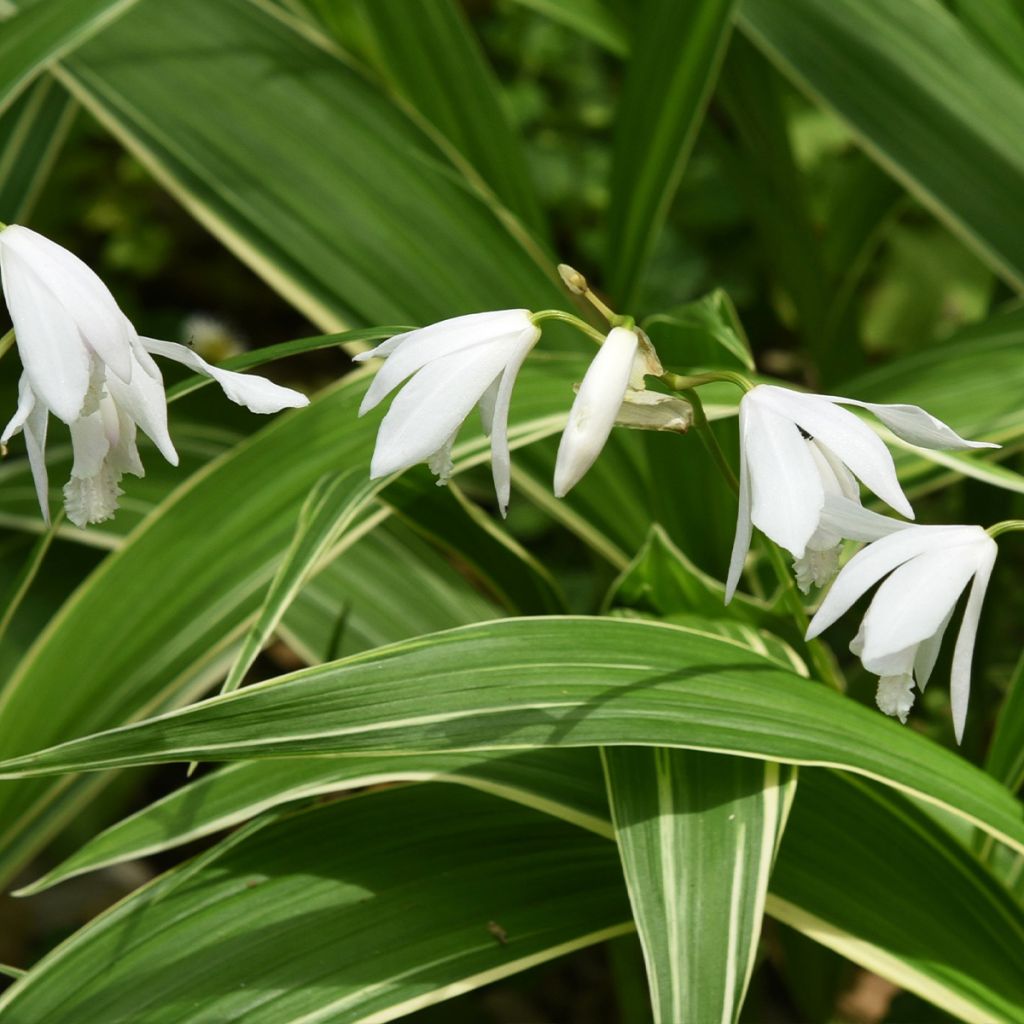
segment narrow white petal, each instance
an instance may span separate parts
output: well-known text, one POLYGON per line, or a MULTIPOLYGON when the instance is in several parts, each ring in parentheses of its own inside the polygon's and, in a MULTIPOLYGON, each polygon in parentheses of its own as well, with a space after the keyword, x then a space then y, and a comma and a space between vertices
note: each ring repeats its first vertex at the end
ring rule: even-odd
MULTIPOLYGON (((738 585, 750 545, 752 532, 749 471, 745 452, 741 450, 737 522, 725 591, 725 605, 730 603, 738 585)), ((743 429, 743 422, 746 414, 741 404, 740 411, 741 434, 743 429)))
POLYGON ((309 399, 295 390, 278 385, 262 376, 226 370, 212 365, 203 359, 193 350, 185 345, 148 338, 140 338, 142 345, 147 351, 173 360, 209 377, 215 381, 230 400, 256 414, 269 414, 277 412, 284 408, 299 408, 309 404, 309 399))
MULTIPOLYGON (((502 516, 506 516, 510 498, 511 466, 508 438, 508 421, 512 389, 521 366, 536 342, 537 334, 533 329, 522 332, 519 349, 515 352, 502 373, 490 417, 489 429, 484 426, 491 438, 492 474, 498 503, 502 516)), ((489 386, 482 396, 481 410, 486 420, 483 403, 491 392, 489 386)))
POLYGON ((375 479, 400 471, 427 460, 454 434, 494 379, 504 369, 509 353, 504 339, 473 348, 472 353, 460 352, 428 364, 399 392, 381 423, 371 464, 371 478, 375 479))
POLYGON ((534 332, 538 338, 540 331, 530 322, 528 310, 507 310, 456 317, 407 334, 391 352, 372 382, 360 406, 361 415, 373 408, 407 378, 429 363, 476 346, 504 339, 510 348, 514 348, 524 331, 534 332))
POLYGON ((879 587, 864 618, 864 644, 861 659, 867 670, 883 673, 873 664, 876 660, 911 646, 916 646, 934 636, 951 612, 977 568, 976 544, 967 543, 924 552, 895 569, 879 587))
MULTIPOLYGON (((110 374, 107 379, 107 390, 120 411, 132 419, 153 442, 164 457, 173 465, 178 465, 178 457, 168 431, 166 398, 162 378, 156 365, 149 360, 155 373, 150 371, 133 349, 133 377, 130 385, 110 374)), ((140 344, 137 352, 144 355, 144 350, 140 344)))
POLYGON ((951 675, 950 692, 955 735, 958 743, 962 742, 970 693, 973 653, 980 616, 987 588, 998 552, 996 542, 986 535, 987 544, 982 545, 978 558, 978 567, 966 606, 954 650, 951 675))
POLYGON ((482 430, 489 438, 492 432, 495 410, 501 379, 500 374, 484 392, 479 402, 479 411, 482 430))
POLYGON ((866 542, 871 542, 903 529, 913 528, 913 524, 881 515, 865 508, 857 501, 834 495, 826 495, 821 521, 823 527, 845 539, 866 542))
MULTIPOLYGON (((762 386, 765 392, 762 401, 779 414, 788 416, 816 440, 824 444, 873 492, 893 508, 908 518, 914 519, 913 511, 900 486, 891 454, 877 434, 854 414, 838 406, 833 399, 790 391, 772 386, 762 386)), ((759 386, 753 393, 763 391, 759 386)))
POLYGON ((858 598, 877 582, 900 565, 930 550, 936 550, 972 539, 962 532, 975 528, 959 526, 910 526, 871 543, 855 555, 842 570, 811 622, 806 635, 807 640, 816 637, 848 610, 858 598))
MULTIPOLYGON (((22 257, 7 246, 0 244, 0 279, 16 334, 19 354, 37 399, 64 422, 69 423, 80 414, 89 385, 90 356, 73 320, 42 280, 22 257)), ((9 228, 0 233, 0 239, 7 235, 9 228)))
POLYGON ((48 473, 45 456, 49 413, 45 406, 36 403, 30 412, 24 424, 24 433, 27 453, 37 496, 43 518, 48 526, 50 522, 48 473))
POLYGON ((833 401, 860 407, 871 412, 894 433, 907 442, 927 449, 959 449, 1000 448, 999 444, 971 441, 963 438, 947 425, 918 406, 906 404, 880 404, 864 402, 843 398, 834 398, 833 401))
POLYGON ((940 652, 942 641, 955 609, 951 607, 950 611, 936 632, 929 638, 921 642, 915 655, 913 670, 916 682, 920 690, 924 691, 930 679, 940 652))
POLYGON ((561 499, 574 487, 594 463, 608 439, 625 395, 639 342, 635 332, 622 328, 614 328, 609 334, 588 367, 570 411, 568 421, 560 441, 554 473, 554 495, 561 499))
POLYGON ((824 503, 824 487, 807 442, 801 435, 793 421, 767 408, 757 398, 760 387, 748 393, 740 403, 747 408, 741 439, 750 474, 752 523, 797 558, 802 557, 807 543, 817 529, 824 503))
POLYGON ((15 412, 11 419, 6 426, 0 438, 0 445, 6 446, 10 440, 22 430, 29 416, 37 404, 36 399, 27 375, 23 372, 19 380, 18 400, 15 412))
POLYGON ((129 346, 134 331, 104 283, 85 263, 68 250, 42 235, 20 225, 12 225, 0 234, 0 246, 16 253, 30 265, 75 323, 86 343, 109 368, 126 382, 130 381, 132 367, 129 346))

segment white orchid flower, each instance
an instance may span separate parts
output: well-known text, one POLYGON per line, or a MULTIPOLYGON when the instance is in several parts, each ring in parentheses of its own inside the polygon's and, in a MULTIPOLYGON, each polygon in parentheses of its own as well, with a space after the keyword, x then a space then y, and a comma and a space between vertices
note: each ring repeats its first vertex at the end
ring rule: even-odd
POLYGON ((0 446, 24 430, 28 457, 43 517, 49 522, 47 469, 44 456, 50 412, 70 427, 74 458, 71 477, 63 489, 68 518, 79 527, 109 519, 117 508, 122 474, 144 475, 136 443, 139 427, 174 466, 179 460, 168 432, 166 400, 161 373, 149 353, 168 357, 216 379, 230 399, 259 413, 308 404, 307 397, 257 376, 249 376, 212 367, 185 346, 140 337, 98 277, 71 252, 27 228, 13 225, 0 230, 0 274, 23 366, 17 410, 0 437, 0 446))
POLYGON ((386 356, 360 407, 360 416, 376 406, 401 383, 412 377, 397 395, 381 423, 371 463, 371 479, 378 479, 425 461, 444 484, 452 472, 451 451, 457 431, 475 406, 479 406, 485 432, 490 436, 494 485, 502 515, 506 514, 510 496, 511 469, 507 430, 512 387, 523 362, 541 335, 528 310, 514 309, 459 316, 391 338, 371 350, 357 355, 357 361, 386 356))
POLYGON ((840 536, 822 525, 822 513, 827 495, 859 501, 858 480, 899 513, 913 520, 914 514, 896 476, 892 455, 878 435, 863 421, 840 405, 852 405, 867 409, 903 440, 927 448, 963 449, 999 446, 967 440, 918 406, 873 404, 840 397, 807 394, 769 385, 759 385, 741 399, 739 414, 741 440, 739 513, 725 596, 729 601, 737 588, 754 525, 794 556, 800 585, 809 588, 810 582, 825 583, 835 573, 840 536))
POLYGON ((590 364, 578 390, 560 441, 554 474, 554 495, 561 499, 578 483, 596 460, 616 424, 641 429, 684 431, 689 427, 692 411, 688 404, 672 397, 645 391, 644 377, 649 374, 661 374, 663 370, 650 343, 635 330, 615 326, 609 333, 590 364))
POLYGON ((561 499, 581 479, 597 458, 607 441, 628 388, 643 389, 643 365, 639 363, 640 342, 637 332, 617 326, 611 330, 590 364, 574 400, 559 446, 554 473, 554 495, 561 499))
POLYGON ((837 620, 870 587, 887 577, 874 595, 851 648, 868 671, 880 676, 876 700, 880 710, 905 722, 914 700, 914 684, 923 691, 933 670, 945 632, 962 592, 973 581, 954 650, 950 688, 954 728, 958 743, 962 738, 969 700, 973 651, 983 601, 998 550, 996 543, 980 526, 920 526, 896 523, 894 531, 867 545, 843 568, 810 625, 806 637, 811 640, 837 620))

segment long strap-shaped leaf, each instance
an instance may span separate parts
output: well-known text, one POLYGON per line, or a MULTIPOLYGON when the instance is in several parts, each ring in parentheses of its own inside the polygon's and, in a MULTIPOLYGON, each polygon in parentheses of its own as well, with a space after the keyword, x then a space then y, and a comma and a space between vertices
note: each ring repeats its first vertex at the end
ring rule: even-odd
POLYGON ((0 762, 0 778, 14 779, 132 765, 191 760, 227 760, 329 753, 517 749, 548 746, 644 745, 699 749, 792 763, 831 766, 856 772, 945 808, 1018 849, 1024 850, 1024 807, 995 779, 956 755, 877 713, 784 669, 738 642, 690 628, 633 620, 546 617, 495 621, 417 638, 224 695, 152 719, 0 762))
POLYGON ((524 807, 455 786, 389 790, 315 809, 230 837, 216 849, 167 873, 79 931, 34 967, 0 999, 0 1018, 21 1024, 108 1024, 113 1021, 144 1021, 148 1024, 207 1024, 212 1021, 244 1021, 248 1024, 297 1024, 387 1021, 632 928, 613 847, 605 839, 524 807))
POLYGON ((602 751, 614 826, 636 923, 644 951, 656 1024, 690 1021, 731 1023, 737 1020, 754 965, 770 874, 794 793, 795 768, 687 749, 612 747, 602 751))
POLYGON ((330 49, 322 47, 282 13, 281 5, 247 0, 140 0, 137 8, 54 69, 64 84, 196 217, 283 296, 325 330, 360 322, 428 322, 458 313, 509 306, 538 308, 565 303, 550 266, 523 231, 514 236, 490 196, 472 188, 425 133, 386 96, 330 49), (219 46, 217 60, 195 60, 212 46, 219 46))
MULTIPOLYGON (((768 894, 767 912, 854 961, 971 1022, 1018 1020, 1024 994, 1016 953, 1024 939, 1024 918, 999 885, 960 842, 897 793, 841 773, 805 768, 768 894), (874 898, 882 878, 886 884, 886 899, 874 898)), ((490 753, 297 759, 233 764, 188 785, 106 831, 27 891, 36 891, 85 871, 163 850, 245 823, 257 814, 284 803, 376 784, 433 780, 466 785, 530 806, 613 839, 598 753, 585 749, 538 750, 515 754, 490 753)))
POLYGON ((46 65, 72 50, 125 12, 137 0, 41 0, 7 20, 0 21, 0 114, 8 107, 46 65))
POLYGON ((609 286, 617 302, 627 309, 636 300, 636 290, 654 246, 698 130, 728 42, 736 0, 645 0, 637 14, 638 31, 617 114, 612 167, 608 258, 609 286))
POLYGON ((44 76, 34 83, 0 118, 0 219, 6 223, 21 222, 27 218, 73 121, 77 106, 64 90, 49 76, 44 76))
POLYGON ((771 60, 814 98, 833 108, 849 125, 865 148, 941 219, 965 238, 1005 279, 1019 289, 1024 287, 1024 236, 1018 219, 1003 212, 1014 209, 1024 184, 1024 84, 986 50, 938 0, 743 0, 739 9, 739 26, 771 60))
POLYGON ((304 583, 309 579, 318 563, 337 542, 346 529, 353 525, 387 481, 371 482, 362 466, 326 476, 317 482, 300 511, 293 541, 277 569, 257 617, 245 637, 221 689, 222 694, 236 690, 304 583))

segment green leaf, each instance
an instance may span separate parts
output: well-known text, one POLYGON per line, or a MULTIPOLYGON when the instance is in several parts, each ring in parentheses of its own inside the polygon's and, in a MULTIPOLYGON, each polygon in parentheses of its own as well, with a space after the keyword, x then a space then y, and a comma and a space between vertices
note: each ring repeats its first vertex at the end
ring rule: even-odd
POLYGON ((738 592, 727 610, 724 601, 724 584, 698 569, 672 541, 660 525, 655 523, 637 555, 612 586, 605 601, 604 608, 623 607, 645 610, 662 617, 682 613, 699 615, 707 619, 724 618, 756 626, 783 627, 784 623, 773 614, 767 604, 738 592))
POLYGON ((65 91, 48 75, 35 81, 0 118, 0 219, 7 223, 22 222, 28 218, 73 120, 77 107, 65 91))
POLYGON ((737 1021, 753 970, 769 879, 795 789, 795 768, 690 750, 620 748, 610 747, 602 751, 616 837, 647 967, 656 1024, 684 1021, 737 1021))
POLYGON ((386 510, 378 510, 366 523, 372 528, 348 547, 349 539, 343 540, 344 550, 304 585, 278 627, 278 633, 291 651, 310 665, 432 631, 499 617, 503 611, 479 592, 474 582, 396 517, 384 518, 386 510))
MULTIPOLYGON (((293 520, 311 487, 326 472, 368 464, 379 416, 357 417, 358 406, 369 375, 362 371, 322 394, 309 408, 280 417, 184 482, 82 586, 38 638, 0 698, 0 749, 14 754, 37 742, 54 742, 86 731, 109 727, 187 699, 222 678, 291 537, 293 520), (158 580, 161 585, 140 589, 138 579, 158 580), (74 675, 77 684, 69 689, 63 681, 74 675)), ((0 787, 0 876, 56 829, 99 779, 54 787, 35 784, 0 787)), ((511 420, 511 440, 514 448, 560 428, 565 393, 538 353, 519 374, 511 420)), ((455 449, 460 468, 487 458, 488 442, 477 430, 455 449)))
POLYGON ((644 0, 635 20, 638 27, 617 111, 611 177, 611 203, 608 218, 607 282, 615 304, 627 310, 637 302, 639 284, 652 253, 700 125, 727 46, 736 0, 706 0, 687 2, 676 0, 644 0))
POLYGON ((766 911, 844 956, 914 992, 961 1019, 983 1024, 999 1021, 1021 1022, 1024 988, 1018 953, 1024 942, 1024 916, 989 872, 942 828, 900 794, 857 778, 836 773, 804 771, 773 876, 766 911))
POLYGON ((359 520, 387 481, 371 482, 364 468, 360 466, 342 472, 327 474, 315 484, 299 512, 292 542, 282 559, 267 591, 257 617, 243 640, 221 689, 222 694, 237 688, 305 583, 330 549, 339 543, 345 532, 359 520))
POLYGON ((624 55, 628 49, 628 31, 624 22, 604 0, 517 0, 521 5, 531 8, 574 30, 615 54, 624 55))
POLYGON ((142 0, 134 10, 56 69, 61 81, 189 211, 290 302, 326 330, 357 321, 421 323, 488 308, 556 306, 565 301, 549 263, 527 234, 515 230, 456 170, 430 138, 332 48, 325 49, 309 36, 309 26, 271 5, 240 0, 142 0), (208 52, 211 40, 232 40, 213 60, 196 61, 194 54, 208 52))
POLYGON ((3 30, 0 34, 0 115, 4 112, 17 97, 47 65, 72 51, 95 34, 112 23, 134 4, 137 0, 46 0, 32 4, 7 19, 0 13, 3 30))
MULTIPOLYGON (((865 401, 915 403, 954 427, 961 435, 974 439, 995 441, 1006 445, 1024 437, 1024 408, 1019 398, 1024 392, 1024 364, 1020 357, 1020 333, 1024 324, 1024 310, 1015 309, 966 328, 942 345, 900 359, 845 383, 842 392, 865 401)), ((945 469, 950 483, 966 475, 1010 490, 1024 490, 1024 477, 978 456, 965 456, 959 453, 927 451, 904 444, 883 430, 879 432, 897 449, 894 453, 901 481, 911 486, 935 479, 937 466, 945 469)))
MULTIPOLYGON (((499 83, 457 3, 446 0, 359 0, 358 5, 374 37, 370 45, 373 62, 395 91, 421 114, 424 127, 441 135, 463 157, 513 215, 520 217, 539 238, 548 230, 528 170, 522 140, 518 138, 502 100, 499 83)), ((348 40, 341 34, 340 41, 347 46, 348 40)))
POLYGON ((999 713, 994 734, 986 756, 985 769, 1014 793, 1024 785, 1024 653, 1022 653, 1010 680, 1005 701, 999 713))
POLYGON ((43 959, 0 998, 0 1016, 26 1024, 64 1019, 79 1024, 144 1019, 149 1024, 195 1024, 213 1019, 272 1024, 314 1018, 337 1021, 389 1020, 632 928, 613 846, 602 838, 526 808, 457 786, 395 789, 312 809, 234 836, 206 854, 167 873, 85 927, 43 959))
POLYGON ((402 643, 225 695, 146 721, 0 762, 0 777, 12 779, 131 765, 193 760, 223 760, 339 753, 517 749, 545 746, 645 745, 700 749, 792 763, 831 766, 861 774, 946 809, 1018 849, 1024 850, 1024 809, 1002 785, 960 757, 856 703, 781 668, 736 642, 685 628, 634 620, 553 618, 496 621, 402 643))
MULTIPOLYGON (((805 767, 770 887, 766 911, 895 983, 982 1024, 1015 1017, 1005 1007, 1024 1003, 1016 952, 1020 945, 1021 913, 967 849, 896 793, 837 773, 805 767), (957 894, 948 915, 934 897, 935 892, 957 894), (872 898, 882 877, 886 883, 886 900, 872 898)), ((77 872, 167 848, 239 824, 286 801, 343 792, 366 782, 398 782, 424 777, 477 787, 613 837, 597 752, 582 748, 517 753, 431 754, 276 760, 231 765, 178 791, 101 835, 43 882, 53 883, 77 872)))
POLYGON ((387 504, 401 516, 407 525, 450 554, 451 558, 473 574, 481 589, 492 595, 512 614, 562 613, 568 610, 565 596, 551 572, 504 527, 501 521, 473 502, 456 483, 450 483, 447 490, 422 485, 413 474, 407 474, 389 486, 386 497, 387 504))
POLYGON ((751 371, 756 369, 749 342, 733 303, 724 289, 717 289, 708 295, 664 314, 656 314, 645 319, 642 325, 654 342, 665 365, 694 366, 737 365, 751 371), (722 349, 730 358, 722 360, 722 349))
POLYGON ((1024 11, 1017 0, 953 0, 953 9, 959 18, 972 33, 1020 79, 1024 79, 1024 11))
POLYGON ((231 763, 177 790, 100 833, 46 875, 17 893, 23 896, 37 893, 68 879, 105 866, 157 853, 242 824, 259 814, 288 803, 386 783, 415 782, 453 782, 519 802, 610 838, 612 834, 597 751, 590 749, 534 750, 509 756, 501 753, 443 753, 401 758, 386 755, 352 758, 303 758, 231 763))
POLYGON ((746 35, 812 98, 832 108, 848 125, 862 146, 940 219, 961 236, 1015 288, 1024 287, 1024 234, 1012 212, 1024 185, 1024 140, 1018 128, 1024 121, 1024 85, 980 45, 938 0, 909 0, 900 4, 884 0, 741 0, 738 23, 746 35))

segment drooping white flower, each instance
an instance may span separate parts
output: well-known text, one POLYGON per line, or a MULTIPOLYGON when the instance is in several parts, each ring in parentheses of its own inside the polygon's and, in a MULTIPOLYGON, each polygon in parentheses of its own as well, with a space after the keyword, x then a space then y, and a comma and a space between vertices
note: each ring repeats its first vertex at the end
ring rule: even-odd
POLYGON ((451 449, 460 426, 475 406, 479 406, 484 428, 491 440, 492 470, 497 498, 503 515, 508 511, 511 473, 507 428, 512 388, 524 360, 540 336, 540 329, 532 322, 528 309, 515 309, 458 316, 387 340, 377 347, 356 357, 359 362, 374 357, 387 357, 362 401, 360 416, 376 406, 397 387, 412 376, 393 401, 380 426, 371 463, 371 478, 378 479, 425 461, 443 484, 451 474, 451 449))
POLYGON ((631 384, 638 389, 643 387, 643 366, 638 366, 639 338, 635 331, 617 326, 611 330, 590 364, 577 393, 559 444, 554 473, 554 495, 561 499, 579 481, 595 461, 607 441, 627 390, 631 384))
POLYGON ((914 699, 914 684, 923 691, 933 670, 945 632, 963 590, 973 581, 954 650, 950 688, 954 727, 958 743, 962 738, 969 699, 973 650, 983 600, 998 550, 996 543, 980 526, 922 526, 908 524, 869 544, 852 558, 840 573, 808 628, 807 639, 814 638, 846 612, 861 595, 885 577, 873 598, 850 650, 859 656, 865 668, 880 677, 876 701, 880 709, 905 721, 914 699))
POLYGON ((741 441, 739 513, 726 591, 727 602, 736 590, 754 525, 795 557, 799 582, 808 588, 812 581, 823 585, 835 571, 839 539, 833 531, 820 529, 826 494, 859 501, 858 480, 899 513, 911 519, 915 516, 897 478, 892 456, 878 434, 840 404, 853 405, 869 410, 900 438, 922 447, 957 449, 999 446, 963 439, 950 428, 917 406, 872 404, 839 397, 808 394, 762 384, 749 391, 741 400, 739 413, 741 441))
POLYGON ((592 361, 579 387, 560 441, 554 474, 554 494, 561 499, 575 486, 595 462, 616 423, 642 429, 686 430, 691 412, 688 404, 669 396, 644 391, 646 374, 661 374, 662 368, 652 347, 637 331, 616 326, 609 333, 592 361))
POLYGON ((68 518, 78 526, 104 521, 115 513, 123 473, 144 474, 137 446, 137 429, 141 429, 173 465, 179 461, 168 432, 166 400, 161 373, 149 352, 172 358, 216 379, 229 398, 259 413, 308 404, 305 396, 264 379, 211 367, 185 346, 139 337, 99 278, 73 254, 29 229, 14 225, 0 230, 0 273, 23 367, 17 410, 0 438, 1 446, 23 430, 31 469, 43 517, 49 522, 47 471, 45 457, 48 417, 51 412, 70 427, 74 460, 70 478, 63 490, 68 518))

